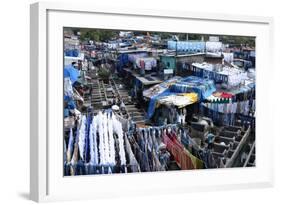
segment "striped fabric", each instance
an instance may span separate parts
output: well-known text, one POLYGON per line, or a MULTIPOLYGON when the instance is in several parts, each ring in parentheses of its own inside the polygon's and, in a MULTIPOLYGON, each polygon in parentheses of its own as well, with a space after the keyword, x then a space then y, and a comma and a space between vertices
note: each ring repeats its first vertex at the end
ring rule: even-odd
POLYGON ((169 137, 168 135, 164 134, 163 139, 164 144, 166 145, 168 150, 173 156, 178 165, 182 170, 186 170, 195 169, 195 167, 190 157, 185 149, 182 144, 179 143, 175 136, 171 136, 169 137))

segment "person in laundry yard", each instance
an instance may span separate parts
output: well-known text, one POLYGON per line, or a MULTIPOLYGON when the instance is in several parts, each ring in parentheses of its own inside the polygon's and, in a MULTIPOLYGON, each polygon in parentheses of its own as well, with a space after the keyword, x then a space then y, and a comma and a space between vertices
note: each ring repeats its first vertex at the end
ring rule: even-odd
POLYGON ((82 60, 78 60, 78 67, 77 67, 79 71, 81 71, 83 66, 82 65, 82 60))
POLYGON ((120 108, 121 112, 125 112, 126 108, 126 107, 123 101, 121 101, 120 108))
POLYGON ((145 75, 145 64, 144 60, 141 60, 140 63, 140 75, 143 76, 145 75))
POLYGON ((212 148, 213 150, 214 145, 215 135, 213 130, 210 130, 206 135, 205 139, 207 143, 208 146, 206 147, 211 150, 212 148))
POLYGON ((241 137, 241 131, 242 130, 238 129, 237 134, 238 137, 241 137))

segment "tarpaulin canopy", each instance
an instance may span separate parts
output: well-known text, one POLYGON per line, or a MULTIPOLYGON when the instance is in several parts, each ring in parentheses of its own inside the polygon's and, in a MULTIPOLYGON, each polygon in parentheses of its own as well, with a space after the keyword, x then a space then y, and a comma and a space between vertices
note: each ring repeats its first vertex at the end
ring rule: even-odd
POLYGON ((162 97, 162 102, 165 101, 163 97, 168 96, 173 96, 175 97, 166 98, 173 102, 175 106, 187 104, 186 105, 194 103, 195 101, 194 99, 201 101, 205 99, 211 95, 216 89, 213 81, 211 80, 201 78, 194 76, 188 76, 190 77, 183 78, 179 77, 175 77, 158 85, 154 86, 147 90, 143 91, 143 96, 150 98, 149 106, 147 113, 147 117, 150 118, 153 116, 157 103, 162 97), (188 93, 198 94, 196 95, 196 99, 194 95, 188 97, 188 93), (184 94, 180 97, 179 93, 184 94), (182 101, 176 102, 177 99, 182 101))
POLYGON ((170 89, 166 89, 165 91, 159 94, 152 97, 151 97, 148 108, 147 114, 147 118, 149 119, 153 116, 156 106, 158 98, 162 97, 176 94, 177 93, 172 93, 168 90, 170 89))
POLYGON ((171 92, 180 93, 193 93, 193 92, 198 94, 198 97, 200 101, 204 100, 208 97, 215 91, 216 91, 215 85, 213 81, 214 80, 210 80, 201 78, 194 76, 189 76, 185 78, 171 86, 171 92))
POLYGON ((79 55, 79 50, 77 49, 66 49, 65 52, 65 56, 76 57, 80 56, 79 55))
POLYGON ((69 77, 72 83, 72 84, 78 80, 79 75, 79 71, 71 65, 67 65, 69 66, 65 66, 64 69, 64 78, 69 77))
POLYGON ((147 98, 151 98, 150 99, 156 96, 157 96, 165 91, 172 85, 177 82, 178 82, 183 78, 176 76, 159 84, 155 85, 150 88, 143 91, 143 96, 147 98))

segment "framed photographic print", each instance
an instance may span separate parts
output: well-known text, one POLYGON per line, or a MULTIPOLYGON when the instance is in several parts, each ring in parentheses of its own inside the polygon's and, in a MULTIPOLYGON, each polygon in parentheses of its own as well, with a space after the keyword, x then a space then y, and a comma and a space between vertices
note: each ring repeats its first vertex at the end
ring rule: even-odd
POLYGON ((96 198, 145 194, 170 193, 207 190, 272 186, 273 180, 272 140, 270 124, 271 114, 267 109, 270 105, 269 96, 272 42, 272 19, 267 17, 235 16, 229 15, 171 11, 158 11, 115 8, 98 8, 94 5, 51 3, 36 3, 31 6, 31 99, 31 135, 30 139, 31 151, 31 180, 30 195, 32 200, 42 201, 96 198), (265 81, 269 86, 262 86, 265 81))

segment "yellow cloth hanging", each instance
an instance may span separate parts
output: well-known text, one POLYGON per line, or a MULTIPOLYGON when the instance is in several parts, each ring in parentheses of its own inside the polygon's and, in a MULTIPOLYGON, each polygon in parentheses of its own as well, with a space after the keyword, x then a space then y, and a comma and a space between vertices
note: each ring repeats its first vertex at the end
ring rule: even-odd
POLYGON ((205 166, 204 165, 203 161, 199 159, 193 155, 186 149, 185 150, 185 151, 190 158, 195 169, 201 169, 205 166))

